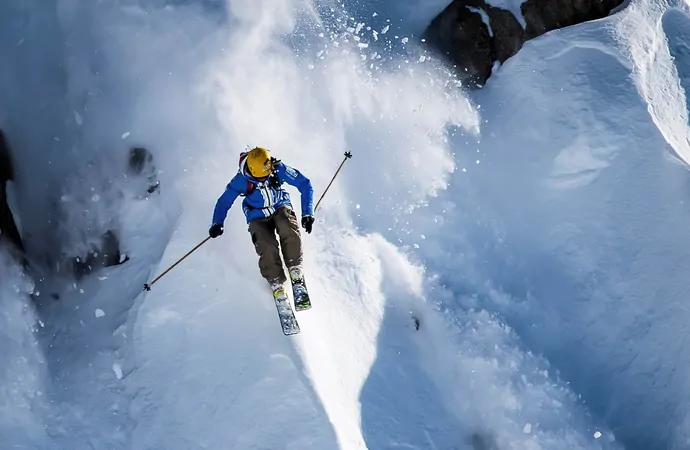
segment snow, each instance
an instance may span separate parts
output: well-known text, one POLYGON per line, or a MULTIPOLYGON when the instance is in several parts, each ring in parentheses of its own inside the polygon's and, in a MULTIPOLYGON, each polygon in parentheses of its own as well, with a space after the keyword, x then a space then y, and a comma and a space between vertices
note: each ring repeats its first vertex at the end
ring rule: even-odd
MULTIPOLYGON (((368 0, 366 7, 370 10, 376 10, 376 14, 362 14, 363 18, 369 16, 375 20, 368 19, 370 25, 376 24, 375 29, 381 29, 387 24, 393 24, 393 27, 404 26, 409 33, 417 36, 421 35, 431 21, 441 12, 452 3, 452 0, 410 0, 403 2, 396 2, 388 0, 368 0)), ((359 6, 357 3, 350 1, 343 2, 350 7, 355 8, 359 6)))
MULTIPOLYGON (((299 1, 233 1, 221 7, 191 3, 173 6, 58 3, 57 13, 30 3, 0 5, 0 17, 18 17, 32 7, 31 22, 41 30, 18 49, 0 47, 0 65, 17 69, 0 73, 1 126, 21 152, 15 201, 33 257, 40 262, 76 248, 85 225, 96 231, 117 222, 129 262, 99 271, 78 283, 49 276, 37 281, 42 306, 35 311, 27 297, 33 286, 8 257, 0 258, 0 356, 10 364, 0 368, 0 413, 0 434, 11 436, 10 446, 36 448, 229 448, 362 449, 366 448, 635 449, 683 447, 686 441, 688 359, 683 354, 686 249, 686 123, 685 6, 637 0, 615 17, 554 32, 529 42, 481 90, 467 97, 437 61, 421 57, 413 39, 401 48, 376 47, 385 59, 362 63, 359 45, 342 38, 366 27, 412 37, 419 22, 383 24, 410 6, 389 5, 318 15, 317 8, 299 1), (235 172, 238 153, 248 145, 262 145, 312 178, 318 196, 348 150, 353 152, 316 214, 314 233, 304 236, 305 270, 314 308, 297 314, 303 332, 291 338, 282 335, 268 287, 258 274, 256 257, 239 207, 231 210, 223 237, 207 242, 145 293, 141 288, 205 238, 215 200, 235 172), (124 162, 124 140, 151 148, 161 173, 161 195, 138 199, 122 181, 101 182, 124 162), (65 197, 58 236, 45 220, 53 199, 65 197), (49 107, 36 110, 17 92, 32 92, 49 107), (381 23, 365 23, 375 12, 381 23)), ((25 29, 3 26, 4 42, 17 43, 25 29)))
POLYGON ((690 36, 685 28, 688 23, 688 14, 687 5, 681 3, 671 8, 665 8, 666 4, 646 1, 634 4, 616 24, 616 33, 626 54, 631 61, 636 84, 641 96, 647 104, 653 121, 676 154, 686 162, 690 161, 690 127, 688 127, 688 106, 686 89, 690 65, 685 54, 690 44, 690 36))
POLYGON ((32 290, 32 285, 28 279, 21 275, 20 269, 3 250, 0 254, 0 268, 2 275, 0 286, 0 356, 3 362, 0 366, 0 433, 4 446, 11 448, 46 448, 49 442, 43 427, 44 415, 48 405, 44 395, 49 383, 45 358, 35 332, 37 327, 36 318, 28 303, 27 294, 32 290))
POLYGON ((114 363, 112 367, 113 371, 115 375, 118 380, 122 379, 123 375, 122 369, 119 363, 114 363))
MULTIPOLYGON (((496 313, 517 332, 526 347, 545 357, 597 417, 605 421, 626 448, 672 448, 685 446, 688 438, 686 420, 689 404, 684 393, 689 367, 682 342, 688 318, 683 298, 690 287, 678 274, 687 269, 687 167, 685 163, 686 99, 679 76, 686 67, 683 59, 688 16, 686 10, 670 9, 663 3, 634 2, 618 16, 563 30, 530 42, 487 83, 486 89, 473 96, 487 122, 483 124, 481 141, 455 156, 463 166, 480 154, 482 165, 474 166, 430 207, 428 214, 443 217, 444 228, 422 221, 409 227, 417 231, 431 229, 444 239, 432 248, 428 238, 417 256, 462 300, 465 308, 485 308, 496 313)), ((600 429, 593 436, 598 440, 611 434, 600 429)))

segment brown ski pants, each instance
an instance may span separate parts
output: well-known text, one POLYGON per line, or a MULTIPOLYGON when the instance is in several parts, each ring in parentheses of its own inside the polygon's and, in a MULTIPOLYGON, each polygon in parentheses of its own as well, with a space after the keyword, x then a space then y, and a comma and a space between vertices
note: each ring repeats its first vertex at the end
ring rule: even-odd
POLYGON ((302 264, 303 255, 299 225, 296 215, 292 208, 288 206, 280 206, 271 217, 251 221, 248 228, 256 251, 259 258, 259 266, 261 274, 268 282, 276 282, 284 283, 287 279, 284 272, 281 257, 281 249, 285 264, 288 268, 302 264), (280 246, 276 236, 276 231, 280 241, 280 246))

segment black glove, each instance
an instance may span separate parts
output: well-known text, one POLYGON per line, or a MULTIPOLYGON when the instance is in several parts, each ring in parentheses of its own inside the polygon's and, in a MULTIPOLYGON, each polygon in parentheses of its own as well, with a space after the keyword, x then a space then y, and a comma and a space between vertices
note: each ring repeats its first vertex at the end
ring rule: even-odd
POLYGON ((312 232, 312 227, 315 219, 312 215, 302 216, 301 222, 304 229, 305 229, 308 234, 312 232))
POLYGON ((214 224, 210 227, 209 231, 209 235, 211 238, 215 238, 223 234, 223 226, 220 224, 214 224))

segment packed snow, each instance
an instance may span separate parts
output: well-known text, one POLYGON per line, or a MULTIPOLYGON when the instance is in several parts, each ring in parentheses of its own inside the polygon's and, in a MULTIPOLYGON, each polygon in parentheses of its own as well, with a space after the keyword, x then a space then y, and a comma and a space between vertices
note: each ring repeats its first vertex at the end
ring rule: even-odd
POLYGON ((266 448, 323 449, 682 449, 690 439, 686 385, 690 363, 685 354, 686 243, 688 162, 687 84, 688 6, 655 0, 634 0, 616 16, 550 33, 532 41, 498 69, 482 90, 466 93, 437 56, 423 51, 410 37, 420 32, 419 16, 444 8, 433 1, 417 12, 389 1, 360 4, 256 0, 177 2, 78 3, 58 0, 54 9, 34 0, 0 3, 0 68, 0 122, 17 156, 18 176, 13 201, 33 268, 27 275, 4 251, 0 255, 0 435, 4 446, 35 449, 266 448), (262 145, 310 177, 319 196, 347 151, 354 152, 319 208, 313 234, 303 234, 306 276, 314 307, 297 315, 302 332, 293 338, 282 335, 268 285, 258 275, 255 255, 240 208, 231 209, 223 237, 209 241, 146 292, 141 288, 205 238, 214 202, 237 169, 238 154, 248 146, 262 145), (73 282, 54 266, 94 234, 115 228, 128 261, 73 282), (131 145, 145 145, 154 155, 161 191, 142 198, 135 181, 118 176, 131 145))

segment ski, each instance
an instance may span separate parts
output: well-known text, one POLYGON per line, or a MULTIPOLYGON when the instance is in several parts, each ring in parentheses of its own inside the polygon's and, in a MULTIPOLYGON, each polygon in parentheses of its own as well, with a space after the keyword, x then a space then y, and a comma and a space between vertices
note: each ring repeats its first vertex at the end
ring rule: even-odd
POLYGON ((295 314, 289 302, 288 296, 283 286, 279 285, 272 288, 273 295, 277 310, 283 332, 286 336, 298 334, 300 332, 300 328, 295 316, 295 314))
POLYGON ((311 302, 302 270, 300 267, 294 267, 289 269, 290 278, 292 286, 295 311, 301 311, 311 309, 311 302))

